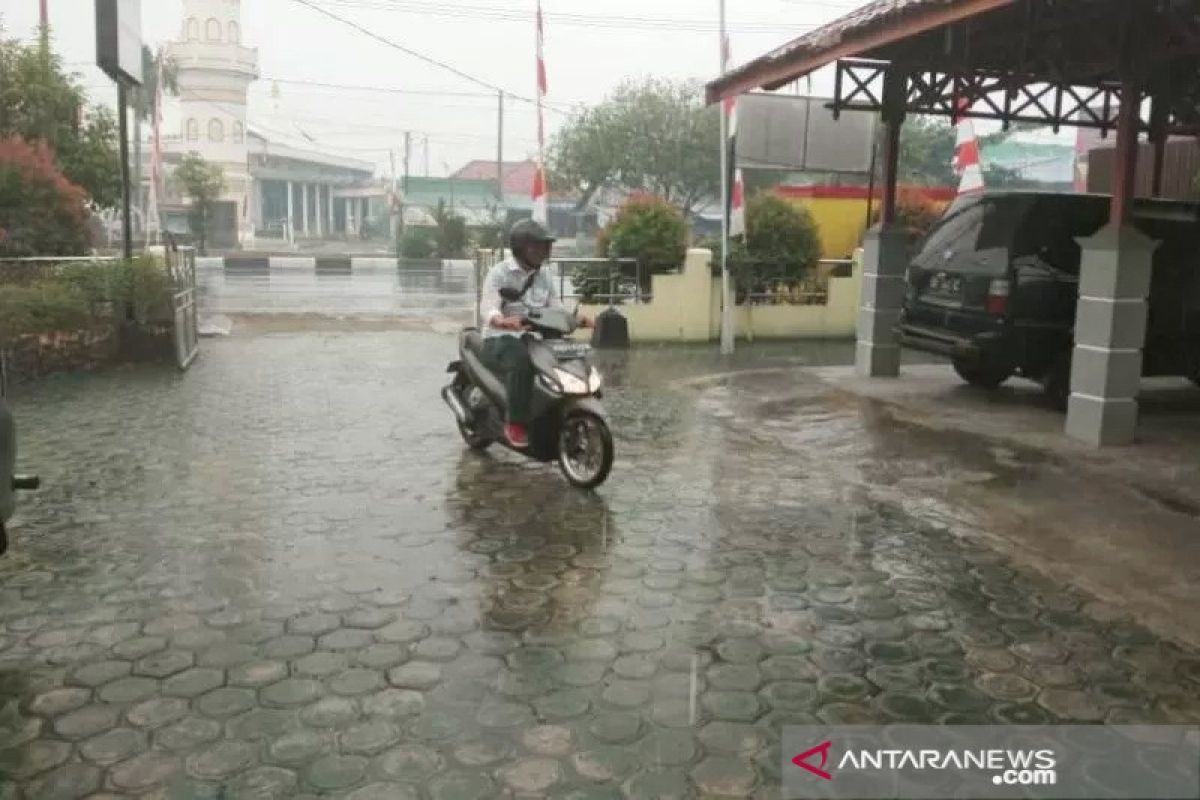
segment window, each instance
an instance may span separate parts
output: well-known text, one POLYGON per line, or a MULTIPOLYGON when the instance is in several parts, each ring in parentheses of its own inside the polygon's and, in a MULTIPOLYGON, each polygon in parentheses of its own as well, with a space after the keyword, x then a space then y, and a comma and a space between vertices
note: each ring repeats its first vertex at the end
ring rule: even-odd
POLYGON ((199 123, 195 118, 187 119, 185 136, 188 141, 196 141, 200 138, 199 133, 199 123))
POLYGON ((210 141, 216 142, 220 142, 224 140, 224 127, 222 122, 218 119, 214 118, 209 121, 208 126, 208 137, 210 141))
POLYGON ((236 143, 243 143, 244 139, 244 131, 243 124, 239 121, 235 121, 232 126, 232 140, 236 143))
POLYGON ((228 42, 236 44, 240 43, 240 29, 238 23, 234 21, 230 21, 228 24, 228 42))
POLYGON ((188 18, 186 25, 186 39, 189 41, 198 41, 200 38, 200 30, 199 21, 195 18, 188 18))
POLYGON ((209 42, 219 42, 221 39, 221 25, 219 21, 215 19, 208 19, 206 27, 206 37, 209 42))

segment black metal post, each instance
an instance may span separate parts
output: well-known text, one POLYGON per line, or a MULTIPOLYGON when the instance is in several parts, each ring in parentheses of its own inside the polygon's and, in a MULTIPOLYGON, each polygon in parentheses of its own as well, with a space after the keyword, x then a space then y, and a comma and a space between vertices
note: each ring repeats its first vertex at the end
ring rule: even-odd
POLYGON ((128 260, 132 257, 131 190, 127 111, 128 105, 128 87, 124 81, 118 81, 118 106, 122 194, 123 246, 123 257, 128 260))

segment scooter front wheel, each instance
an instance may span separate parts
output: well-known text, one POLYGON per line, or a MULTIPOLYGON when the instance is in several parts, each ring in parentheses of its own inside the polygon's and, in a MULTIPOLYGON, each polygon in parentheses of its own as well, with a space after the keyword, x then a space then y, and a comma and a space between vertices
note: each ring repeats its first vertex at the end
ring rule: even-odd
POLYGON ((560 469, 569 482, 578 488, 591 489, 603 483, 609 475, 614 459, 614 444, 608 425, 601 417, 586 411, 577 411, 568 415, 563 422, 559 438, 558 457, 560 469))

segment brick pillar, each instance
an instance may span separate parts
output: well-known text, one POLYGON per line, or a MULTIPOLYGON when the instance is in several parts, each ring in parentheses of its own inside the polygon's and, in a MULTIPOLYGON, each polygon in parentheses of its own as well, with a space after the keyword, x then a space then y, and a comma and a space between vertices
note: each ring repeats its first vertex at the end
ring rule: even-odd
POLYGON ((1158 244, 1131 226, 1109 224, 1091 237, 1079 239, 1082 251, 1078 302, 1066 432, 1072 437, 1096 446, 1130 444, 1135 437, 1147 320, 1153 254, 1158 244))
POLYGON ((863 377, 897 377, 900 370, 900 348, 895 331, 903 304, 908 256, 908 234, 902 227, 892 224, 877 226, 868 231, 863 241, 863 280, 857 326, 856 371, 863 377))

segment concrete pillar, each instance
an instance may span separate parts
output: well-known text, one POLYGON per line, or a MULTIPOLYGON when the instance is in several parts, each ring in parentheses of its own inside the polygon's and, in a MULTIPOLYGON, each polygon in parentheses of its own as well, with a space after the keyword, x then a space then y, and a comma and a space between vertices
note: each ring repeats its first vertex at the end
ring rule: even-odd
POLYGON ((302 212, 301 227, 302 232, 306 237, 309 233, 309 185, 306 183, 301 183, 301 208, 302 212))
POLYGON ((1138 414, 1138 397, 1141 381, 1153 255, 1158 243, 1131 226, 1109 224, 1092 237, 1079 239, 1082 252, 1080 278, 1066 432, 1072 437, 1095 446, 1130 444, 1134 441, 1138 414))
POLYGON ((345 198, 344 202, 346 210, 346 231, 347 235, 352 235, 355 233, 354 206, 354 198, 345 198))
POLYGON ((857 374, 866 377, 895 377, 899 375, 900 361, 900 348, 895 332, 902 308, 905 291, 905 277, 909 253, 907 232, 899 225, 877 225, 866 233, 863 243, 863 273, 861 297, 857 323, 856 367, 857 374))
POLYGON ((323 236, 323 226, 321 208, 322 210, 322 195, 323 193, 321 184, 314 184, 315 204, 314 214, 315 226, 315 232, 318 238, 323 236))
POLYGON ((295 234, 295 193, 292 185, 292 181, 288 181, 288 214, 287 231, 288 241, 293 241, 295 234))
POLYGON ((333 187, 331 184, 325 187, 328 200, 327 206, 328 222, 328 230, 331 235, 335 232, 335 221, 333 187))

